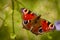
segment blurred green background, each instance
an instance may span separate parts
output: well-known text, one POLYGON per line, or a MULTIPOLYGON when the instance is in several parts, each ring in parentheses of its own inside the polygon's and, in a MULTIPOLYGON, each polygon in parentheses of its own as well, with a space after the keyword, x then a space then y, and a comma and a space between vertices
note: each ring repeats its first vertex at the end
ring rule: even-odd
POLYGON ((22 8, 26 8, 30 10, 38 15, 43 15, 41 17, 51 22, 52 23, 53 23, 57 20, 60 20, 60 0, 0 0, 0 40, 60 40, 60 32, 55 30, 56 31, 52 32, 45 33, 42 35, 36 35, 27 30, 23 29, 22 23, 22 19, 20 9, 22 8))

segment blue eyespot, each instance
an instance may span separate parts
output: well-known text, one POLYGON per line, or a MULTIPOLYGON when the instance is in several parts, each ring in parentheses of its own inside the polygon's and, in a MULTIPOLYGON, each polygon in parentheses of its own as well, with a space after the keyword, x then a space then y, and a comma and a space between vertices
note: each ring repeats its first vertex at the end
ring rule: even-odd
POLYGON ((28 20, 24 20, 24 24, 27 24, 28 22, 28 20))
POLYGON ((39 29, 39 32, 42 32, 42 29, 39 29))

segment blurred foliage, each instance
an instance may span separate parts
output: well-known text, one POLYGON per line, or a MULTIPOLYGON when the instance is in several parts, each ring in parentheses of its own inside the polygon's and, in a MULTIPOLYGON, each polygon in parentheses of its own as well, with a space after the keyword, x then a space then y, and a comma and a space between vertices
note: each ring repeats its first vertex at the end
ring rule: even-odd
POLYGON ((25 8, 30 9, 28 10, 32 10, 32 12, 37 13, 35 14, 40 15, 41 13, 42 17, 43 18, 53 23, 55 22, 53 21, 60 20, 60 0, 0 0, 0 40, 60 40, 60 32, 55 31, 53 32, 49 32, 42 35, 36 35, 27 30, 26 30, 22 28, 23 26, 22 25, 22 21, 20 9, 24 7, 25 8))

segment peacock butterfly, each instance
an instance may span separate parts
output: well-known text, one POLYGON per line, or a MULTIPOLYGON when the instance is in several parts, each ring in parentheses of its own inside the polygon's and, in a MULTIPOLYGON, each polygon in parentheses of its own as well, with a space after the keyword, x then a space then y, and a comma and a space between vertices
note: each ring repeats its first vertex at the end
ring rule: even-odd
POLYGON ((45 32, 48 32, 52 30, 55 30, 55 26, 50 22, 42 18, 41 19, 41 15, 37 15, 29 10, 28 10, 25 8, 21 8, 22 15, 22 19, 23 21, 22 20, 23 28, 24 28, 31 31, 32 33, 37 34, 35 35, 41 34, 45 32))

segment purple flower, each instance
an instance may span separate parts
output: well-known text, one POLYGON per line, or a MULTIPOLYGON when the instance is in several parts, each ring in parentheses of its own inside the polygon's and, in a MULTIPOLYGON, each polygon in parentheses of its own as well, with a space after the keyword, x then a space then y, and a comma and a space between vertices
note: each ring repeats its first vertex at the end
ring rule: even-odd
POLYGON ((60 20, 59 20, 54 23, 54 24, 56 28, 56 30, 60 31, 60 20))

